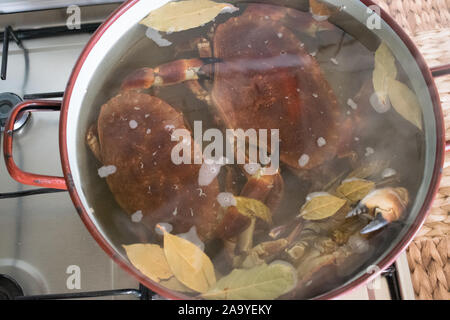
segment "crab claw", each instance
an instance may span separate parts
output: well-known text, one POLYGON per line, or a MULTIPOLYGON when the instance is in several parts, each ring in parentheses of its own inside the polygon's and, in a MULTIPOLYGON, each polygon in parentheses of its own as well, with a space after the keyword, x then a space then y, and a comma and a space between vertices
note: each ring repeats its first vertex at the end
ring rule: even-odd
POLYGON ((404 188, 392 188, 388 188, 376 189, 367 195, 358 203, 356 207, 347 214, 346 219, 358 215, 365 214, 375 218, 365 227, 361 230, 361 234, 366 234, 379 229, 394 221, 399 220, 409 202, 409 198, 408 191, 404 188))
POLYGON ((369 208, 361 201, 360 201, 353 210, 350 211, 346 216, 346 218, 348 218, 359 215, 367 213, 369 213, 369 208))
POLYGON ((390 222, 383 218, 383 216, 382 213, 378 213, 378 215, 377 213, 374 220, 373 220, 360 231, 361 234, 367 234, 374 231, 378 230, 385 226, 390 222))

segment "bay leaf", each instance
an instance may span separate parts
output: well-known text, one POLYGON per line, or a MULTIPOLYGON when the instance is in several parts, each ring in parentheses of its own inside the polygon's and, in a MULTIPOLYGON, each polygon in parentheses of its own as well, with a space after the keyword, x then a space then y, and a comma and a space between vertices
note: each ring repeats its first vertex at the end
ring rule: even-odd
POLYGON ((393 55, 385 43, 383 42, 378 48, 375 53, 375 63, 372 80, 375 92, 377 95, 380 102, 385 106, 388 102, 388 97, 389 83, 390 79, 395 79, 397 75, 397 69, 395 63, 395 59, 393 55))
POLYGON ((275 299, 293 289, 297 282, 296 271, 294 267, 288 263, 283 261, 275 261, 268 265, 264 263, 250 269, 235 269, 229 274, 221 279, 207 292, 201 296, 206 299, 223 300, 266 300, 275 299))
POLYGON ((213 20, 219 13, 231 13, 236 11, 239 9, 228 3, 220 3, 208 0, 189 0, 185 1, 170 2, 163 6, 153 11, 139 23, 158 31, 169 32, 173 32, 182 31, 198 27, 213 20))
POLYGON ((360 200, 366 196, 369 192, 375 188, 375 183, 371 181, 362 179, 355 178, 355 179, 344 180, 340 186, 338 187, 336 191, 343 196, 348 199, 352 202, 356 202, 360 200))
POLYGON ((184 285, 175 277, 174 276, 168 279, 162 280, 161 279, 160 284, 163 286, 171 290, 172 290, 185 293, 190 293, 195 292, 184 285))
POLYGON ((153 244, 147 244, 140 243, 136 244, 128 245, 123 245, 123 246, 130 261, 134 266, 146 276, 152 280, 158 282, 163 279, 167 279, 173 276, 173 274, 167 262, 163 249, 159 245, 153 244))
POLYGON ((381 171, 389 166, 389 161, 383 160, 375 160, 371 161, 366 161, 362 162, 360 166, 355 169, 347 175, 346 179, 355 178, 365 179, 380 173, 381 171))
POLYGON ((338 197, 328 194, 326 195, 322 195, 316 196, 311 199, 304 204, 301 209, 299 216, 306 220, 319 220, 327 218, 334 215, 336 213, 345 205, 347 201, 338 197))
POLYGON ((258 200, 250 198, 239 196, 235 196, 236 202, 236 207, 239 212, 244 215, 251 217, 256 217, 261 219, 267 223, 272 225, 272 216, 271 211, 265 204, 258 200))
POLYGON ((213 264, 207 255, 200 249, 189 241, 166 232, 164 234, 164 253, 170 268, 174 275, 182 284, 191 289, 198 292, 205 292, 216 283, 216 279, 213 264))
POLYGON ((401 82, 390 78, 389 83, 389 98, 394 109, 404 118, 410 122, 421 130, 422 130, 422 113, 420 105, 414 92, 401 82))

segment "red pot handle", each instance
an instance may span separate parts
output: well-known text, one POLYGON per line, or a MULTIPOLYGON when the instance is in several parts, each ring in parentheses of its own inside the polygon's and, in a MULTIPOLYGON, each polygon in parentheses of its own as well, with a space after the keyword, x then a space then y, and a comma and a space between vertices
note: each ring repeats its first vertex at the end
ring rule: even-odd
MULTIPOLYGON (((442 65, 430 68, 432 74, 434 78, 438 77, 448 75, 450 74, 450 64, 444 64, 446 65, 442 65)), ((446 141, 445 148, 445 152, 449 152, 450 150, 450 141, 446 141)))
POLYGON ((13 153, 12 149, 13 143, 13 130, 15 121, 22 112, 45 111, 59 111, 61 107, 61 101, 42 100, 38 101, 30 100, 18 104, 11 112, 5 127, 4 134, 4 142, 3 147, 4 157, 7 169, 11 177, 22 184, 58 189, 67 190, 66 180, 62 177, 57 177, 34 174, 23 171, 16 165, 13 159, 13 153))

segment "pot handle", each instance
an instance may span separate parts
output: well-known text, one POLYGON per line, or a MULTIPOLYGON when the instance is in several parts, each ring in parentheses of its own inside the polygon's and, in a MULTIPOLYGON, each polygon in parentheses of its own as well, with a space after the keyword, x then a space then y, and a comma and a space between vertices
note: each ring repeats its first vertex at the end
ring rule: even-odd
POLYGON ((65 190, 67 190, 66 180, 62 177, 58 177, 48 176, 30 173, 21 170, 16 164, 13 159, 13 153, 12 149, 13 143, 13 132, 14 124, 19 115, 24 112, 49 111, 59 111, 61 107, 61 101, 41 100, 31 100, 29 101, 25 101, 17 105, 11 112, 5 127, 4 134, 4 139, 3 150, 6 167, 11 177, 22 184, 65 190))
MULTIPOLYGON (((435 78, 438 77, 448 75, 450 74, 450 64, 444 64, 446 65, 442 65, 430 68, 432 76, 435 78)), ((450 152, 450 141, 446 141, 445 148, 445 152, 450 152)))

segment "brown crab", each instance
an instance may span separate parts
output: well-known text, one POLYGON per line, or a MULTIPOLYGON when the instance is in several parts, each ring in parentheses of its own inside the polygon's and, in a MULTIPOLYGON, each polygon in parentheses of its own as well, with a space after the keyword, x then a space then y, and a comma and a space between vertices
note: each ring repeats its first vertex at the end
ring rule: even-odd
MULTIPOLYGON (((205 38, 198 43, 201 58, 176 60, 153 68, 142 68, 129 75, 123 82, 120 93, 102 106, 97 123, 88 132, 88 143, 96 156, 104 165, 113 165, 117 167, 116 173, 107 177, 107 183, 121 207, 130 214, 141 211, 145 223, 152 228, 154 224, 163 221, 173 223, 175 231, 182 232, 195 225, 202 239, 210 239, 216 237, 229 238, 238 234, 249 226, 250 220, 237 212, 234 206, 224 210, 217 204, 216 196, 220 193, 217 178, 203 188, 197 184, 200 165, 188 165, 176 166, 170 160, 171 149, 176 144, 170 140, 171 128, 186 128, 182 114, 159 98, 138 92, 153 86, 166 86, 183 82, 194 92, 195 96, 210 104, 226 127, 232 129, 279 129, 280 139, 280 161, 292 168, 307 170, 317 167, 336 156, 342 143, 337 131, 342 115, 336 98, 314 57, 307 52, 303 44, 290 28, 306 26, 321 29, 333 28, 329 23, 313 21, 311 14, 275 6, 250 4, 241 15, 231 18, 216 27, 212 39, 212 47, 205 38), (200 75, 206 74, 213 78, 213 85, 210 91, 204 89, 197 81, 200 75)), ((250 177, 250 183, 242 190, 243 194, 270 203, 271 209, 275 208, 281 197, 283 183, 279 172, 272 175, 250 177), (255 190, 250 190, 250 185, 256 185, 255 190)), ((257 146, 270 152, 271 141, 266 144, 257 146)))
MULTIPOLYGON (((217 27, 213 35, 212 48, 208 48, 208 39, 199 44, 201 59, 178 60, 153 68, 141 68, 125 79, 122 89, 127 90, 148 88, 152 86, 163 86, 188 81, 188 86, 195 92, 196 96, 211 104, 227 128, 254 129, 280 129, 280 160, 291 167, 295 168, 308 169, 316 167, 335 156, 340 143, 338 127, 343 118, 335 96, 315 59, 305 50, 303 42, 288 28, 317 24, 309 14, 287 8, 261 4, 248 6, 242 15, 231 18, 217 27), (211 92, 205 91, 196 81, 201 73, 211 73, 211 65, 204 62, 213 61, 213 86, 211 92), (305 164, 298 163, 301 155, 306 155, 308 160, 305 164), (239 35, 238 42, 235 35, 239 35)), ((322 28, 334 28, 327 23, 321 22, 322 28)))

